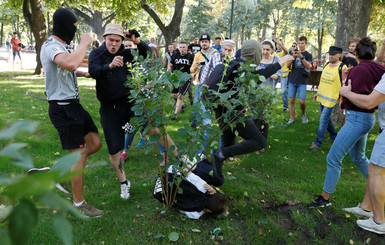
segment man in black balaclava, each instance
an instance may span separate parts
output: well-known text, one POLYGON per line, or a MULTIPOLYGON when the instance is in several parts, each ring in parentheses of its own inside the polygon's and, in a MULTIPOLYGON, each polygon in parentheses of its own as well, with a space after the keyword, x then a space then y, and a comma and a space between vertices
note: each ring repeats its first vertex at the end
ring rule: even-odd
POLYGON ((77 163, 72 167, 71 171, 76 171, 81 170, 81 173, 71 179, 74 205, 85 215, 89 217, 98 217, 102 215, 103 211, 93 207, 85 202, 83 191, 84 174, 82 171, 85 168, 87 157, 96 152, 101 148, 101 140, 98 134, 98 130, 88 112, 84 110, 79 101, 79 96, 77 80, 77 76, 84 76, 89 77, 89 72, 76 71, 82 63, 87 50, 93 39, 87 34, 82 34, 77 50, 72 53, 68 52, 68 46, 75 35, 77 23, 77 19, 74 13, 67 9, 58 9, 53 16, 53 33, 42 46, 40 58, 45 72, 45 85, 47 97, 49 104, 49 113, 50 119, 53 125, 58 131, 63 149, 70 152, 81 151, 81 156, 77 163))

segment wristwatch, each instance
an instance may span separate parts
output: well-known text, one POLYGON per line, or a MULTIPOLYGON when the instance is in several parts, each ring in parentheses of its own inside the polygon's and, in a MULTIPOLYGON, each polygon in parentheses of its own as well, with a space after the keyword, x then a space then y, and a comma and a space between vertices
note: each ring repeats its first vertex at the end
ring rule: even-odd
POLYGON ((302 57, 301 60, 302 60, 306 58, 302 57))

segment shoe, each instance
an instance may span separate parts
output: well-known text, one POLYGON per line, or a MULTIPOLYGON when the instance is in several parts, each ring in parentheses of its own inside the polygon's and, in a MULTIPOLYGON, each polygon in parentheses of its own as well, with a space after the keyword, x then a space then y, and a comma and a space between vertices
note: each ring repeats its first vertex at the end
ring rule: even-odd
POLYGON ((302 122, 303 124, 307 124, 308 123, 308 119, 306 115, 307 114, 301 116, 302 118, 302 122))
POLYGON ((96 208, 92 206, 85 202, 81 205, 82 206, 77 207, 79 211, 87 217, 92 217, 96 218, 101 216, 103 215, 103 211, 96 208))
POLYGON ((349 213, 351 213, 357 216, 361 217, 365 217, 369 218, 373 216, 373 212, 371 211, 367 211, 361 208, 359 203, 356 207, 348 208, 343 208, 343 210, 349 213))
POLYGON ((371 217, 371 218, 363 220, 357 220, 357 225, 363 229, 369 231, 379 234, 385 234, 385 223, 379 224, 375 223, 373 219, 373 217, 371 217))
POLYGON ((184 104, 181 108, 180 112, 183 114, 185 112, 186 104, 184 104))
POLYGON ((321 148, 322 147, 313 143, 309 148, 308 146, 308 150, 311 151, 315 151, 321 148))
POLYGON ((289 120, 287 124, 288 125, 294 124, 294 120, 290 119, 289 120))
POLYGON ((147 144, 148 143, 146 139, 140 139, 139 143, 135 146, 138 148, 141 147, 147 144))
POLYGON ((171 118, 171 120, 177 120, 177 114, 174 114, 171 118))
POLYGON ((55 185, 57 189, 58 189, 64 193, 66 194, 70 194, 71 193, 70 189, 67 184, 63 182, 64 183, 58 183, 55 185))
POLYGON ((29 175, 33 173, 40 172, 46 172, 50 170, 50 167, 45 167, 41 168, 32 168, 28 170, 27 175, 29 175))
POLYGON ((285 112, 289 110, 284 108, 283 111, 285 112))
POLYGON ((224 159, 221 159, 218 154, 220 150, 218 149, 216 150, 211 150, 211 164, 213 167, 214 175, 218 176, 216 177, 221 177, 222 175, 222 168, 224 159))
POLYGON ((322 195, 319 195, 316 200, 315 200, 308 205, 310 207, 321 207, 330 206, 331 204, 330 200, 325 200, 322 195))
MULTIPOLYGON (((166 156, 163 156, 163 161, 158 165, 162 166, 165 166, 166 165, 166 156)), ((168 157, 167 159, 168 160, 168 157)), ((167 161, 167 162, 168 162, 168 161, 167 161)))
POLYGON ((121 192, 120 197, 123 199, 127 200, 130 196, 129 189, 130 191, 130 181, 126 180, 128 181, 128 184, 121 184, 121 192))
POLYGON ((192 121, 190 126, 193 128, 197 128, 196 123, 195 121, 192 121))
POLYGON ((334 138, 329 138, 331 137, 328 138, 324 141, 334 141, 336 139, 334 138))

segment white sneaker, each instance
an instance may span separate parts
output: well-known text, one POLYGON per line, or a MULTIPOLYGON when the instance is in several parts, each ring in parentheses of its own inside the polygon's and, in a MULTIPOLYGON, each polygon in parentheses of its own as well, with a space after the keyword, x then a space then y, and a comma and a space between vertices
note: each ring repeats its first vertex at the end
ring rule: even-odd
POLYGON ((130 181, 126 180, 128 181, 128 184, 121 184, 121 192, 120 196, 121 198, 126 200, 127 199, 130 197, 130 192, 129 194, 130 186, 130 181))
POLYGON ((360 206, 360 204, 359 203, 356 207, 348 208, 343 208, 344 211, 348 212, 360 217, 365 217, 369 218, 373 216, 373 212, 371 211, 367 211, 363 210, 360 206))
POLYGON ((357 220, 357 225, 363 229, 369 231, 379 234, 385 234, 385 223, 379 224, 375 223, 373 219, 373 217, 371 217, 371 218, 363 220, 357 220))
POLYGON ((308 119, 306 115, 307 114, 305 114, 301 116, 302 118, 302 122, 303 124, 307 124, 308 123, 308 119))
POLYGON ((294 120, 290 119, 289 120, 287 124, 288 125, 294 124, 294 120))

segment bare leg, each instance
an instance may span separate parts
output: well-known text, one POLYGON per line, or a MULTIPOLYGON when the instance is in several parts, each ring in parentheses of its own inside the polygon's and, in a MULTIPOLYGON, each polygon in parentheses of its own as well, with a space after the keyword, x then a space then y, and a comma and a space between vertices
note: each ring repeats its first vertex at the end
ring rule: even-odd
POLYGON ((322 192, 322 196, 325 200, 329 200, 331 193, 328 193, 324 191, 322 192))
POLYGON ((175 110, 175 114, 178 114, 181 109, 181 107, 182 107, 184 103, 183 102, 183 95, 179 95, 177 98, 177 100, 175 110))
POLYGON ((306 104, 305 100, 301 99, 299 99, 300 108, 302 113, 301 115, 305 115, 306 104))
POLYGON ((290 119, 294 121, 295 111, 295 97, 290 97, 289 104, 289 109, 290 119))
MULTIPOLYGON (((179 156, 178 155, 177 150, 177 148, 175 144, 171 138, 168 134, 165 135, 160 137, 159 141, 158 142, 167 149, 171 146, 174 145, 175 147, 174 151, 172 152, 175 157, 179 156)), ((160 134, 160 130, 156 127, 157 128, 151 128, 148 133, 149 135, 156 134, 160 134)))
POLYGON ((372 210, 371 200, 370 199, 370 191, 369 180, 370 176, 369 175, 366 183, 366 187, 365 190, 364 197, 360 205, 361 208, 365 210, 370 211, 372 210))
POLYGON ((373 217, 375 221, 379 223, 385 223, 384 214, 385 192, 385 168, 378 166, 374 164, 370 163, 368 171, 369 171, 369 179, 368 177, 369 188, 370 192, 369 193, 371 202, 373 209, 373 217))
POLYGON ((114 155, 110 155, 109 157, 112 165, 118 178, 119 178, 120 182, 124 182, 126 179, 125 173, 123 168, 121 169, 119 168, 120 158, 120 152, 119 152, 114 155))

